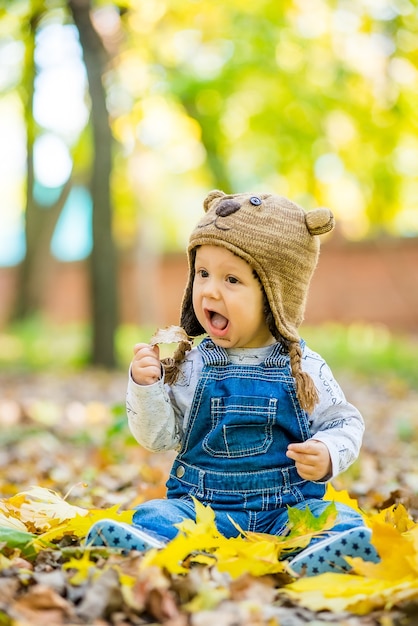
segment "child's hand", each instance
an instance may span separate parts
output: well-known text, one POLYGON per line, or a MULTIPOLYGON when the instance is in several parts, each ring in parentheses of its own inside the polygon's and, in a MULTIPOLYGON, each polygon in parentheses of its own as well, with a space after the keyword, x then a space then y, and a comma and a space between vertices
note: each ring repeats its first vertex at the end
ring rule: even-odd
POLYGON ((293 443, 289 444, 286 454, 288 457, 294 460, 298 474, 305 480, 321 480, 326 478, 331 472, 331 458, 327 446, 321 441, 313 439, 300 443, 293 443))
POLYGON ((140 385, 149 385, 159 381, 162 375, 161 370, 161 365, 159 357, 159 349, 157 345, 151 346, 145 343, 139 343, 134 346, 134 357, 131 364, 131 371, 133 380, 140 385))

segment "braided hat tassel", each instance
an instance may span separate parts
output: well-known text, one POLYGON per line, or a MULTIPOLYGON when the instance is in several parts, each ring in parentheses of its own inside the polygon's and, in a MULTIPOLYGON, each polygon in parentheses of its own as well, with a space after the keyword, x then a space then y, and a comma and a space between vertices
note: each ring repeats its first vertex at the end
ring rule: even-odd
POLYGON ((292 374, 296 383, 296 393, 301 406, 307 413, 312 413, 319 400, 318 392, 312 379, 309 374, 303 371, 301 366, 302 356, 302 351, 299 342, 292 342, 289 351, 292 374))

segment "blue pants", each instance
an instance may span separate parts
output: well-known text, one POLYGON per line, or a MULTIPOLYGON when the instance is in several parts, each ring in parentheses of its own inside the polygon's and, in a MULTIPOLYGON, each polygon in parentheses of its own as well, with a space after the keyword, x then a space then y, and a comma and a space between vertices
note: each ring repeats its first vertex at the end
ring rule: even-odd
MULTIPOLYGON (((186 518, 195 520, 195 508, 192 500, 188 498, 181 499, 157 499, 145 502, 136 508, 133 519, 133 524, 148 533, 166 541, 173 539, 179 531, 175 526, 186 518)), ((230 517, 244 530, 281 536, 286 530, 288 519, 287 509, 265 511, 239 511, 229 512, 222 510, 215 511, 215 522, 219 532, 228 538, 238 536, 238 532, 235 526, 230 521, 230 517)), ((337 518, 332 528, 332 533, 341 532, 352 528, 365 526, 362 516, 350 507, 340 503, 336 503, 338 513, 337 518)), ((329 501, 318 499, 311 499, 297 504, 295 508, 302 510, 308 507, 314 516, 319 517, 329 505, 329 501)), ((314 543, 319 539, 315 539, 310 543, 314 543)), ((324 538, 323 534, 319 540, 324 538)))

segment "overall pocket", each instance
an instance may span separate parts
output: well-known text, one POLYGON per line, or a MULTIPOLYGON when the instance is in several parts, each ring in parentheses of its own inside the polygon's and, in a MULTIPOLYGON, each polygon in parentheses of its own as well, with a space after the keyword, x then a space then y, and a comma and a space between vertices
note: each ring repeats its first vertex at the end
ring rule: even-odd
POLYGON ((266 453, 273 441, 273 426, 276 420, 277 404, 277 398, 235 396, 211 398, 211 428, 203 441, 203 449, 212 456, 219 457, 234 458, 257 455, 266 453))

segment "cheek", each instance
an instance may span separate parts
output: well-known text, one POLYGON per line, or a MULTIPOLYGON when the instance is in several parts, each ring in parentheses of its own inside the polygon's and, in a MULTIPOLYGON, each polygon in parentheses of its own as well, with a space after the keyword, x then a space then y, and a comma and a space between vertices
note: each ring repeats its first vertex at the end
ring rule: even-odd
POLYGON ((195 310, 199 305, 200 299, 200 291, 197 285, 195 284, 194 283, 192 290, 192 305, 195 310))

